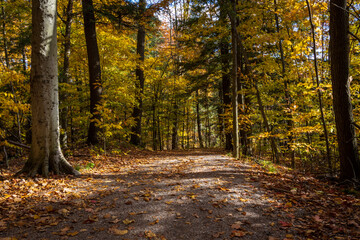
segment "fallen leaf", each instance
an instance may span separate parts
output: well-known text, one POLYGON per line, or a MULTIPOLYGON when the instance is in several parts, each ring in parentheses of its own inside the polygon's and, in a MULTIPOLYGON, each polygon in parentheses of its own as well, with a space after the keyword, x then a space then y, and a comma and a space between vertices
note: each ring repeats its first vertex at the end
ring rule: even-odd
POLYGON ((125 229, 121 230, 116 228, 110 228, 109 231, 115 235, 120 235, 118 236, 126 235, 128 232, 129 231, 125 229))
POLYGON ((145 237, 150 238, 155 238, 156 236, 156 234, 149 230, 150 231, 145 231, 145 237))
POLYGON ((287 202, 285 205, 286 208, 288 208, 292 207, 292 203, 291 202, 287 202))
POLYGON ((158 223, 159 221, 159 219, 156 219, 156 220, 148 224, 150 225, 154 225, 158 223))
POLYGON ((268 240, 277 240, 279 239, 271 236, 269 236, 268 240))
POLYGON ((315 221, 320 223, 321 221, 322 223, 322 220, 319 215, 315 215, 314 218, 315 221))
POLYGON ((230 235, 237 237, 241 237, 246 235, 246 232, 238 230, 235 230, 231 232, 232 234, 230 235))
POLYGON ((232 229, 240 229, 242 224, 242 223, 238 221, 239 222, 236 222, 233 224, 231 226, 232 229))
POLYGON ((135 222, 135 220, 131 219, 126 219, 122 221, 125 225, 128 225, 135 222))
POLYGON ((80 232, 77 231, 73 232, 67 233, 68 236, 75 236, 79 234, 79 233, 80 232))
POLYGON ((292 224, 287 222, 281 221, 279 221, 279 224, 283 227, 291 227, 292 225, 292 224))
POLYGON ((215 232, 212 236, 215 238, 218 238, 226 232, 218 232, 216 234, 215 232))
POLYGON ((52 205, 49 205, 45 207, 45 209, 47 212, 51 212, 55 210, 54 209, 52 205))

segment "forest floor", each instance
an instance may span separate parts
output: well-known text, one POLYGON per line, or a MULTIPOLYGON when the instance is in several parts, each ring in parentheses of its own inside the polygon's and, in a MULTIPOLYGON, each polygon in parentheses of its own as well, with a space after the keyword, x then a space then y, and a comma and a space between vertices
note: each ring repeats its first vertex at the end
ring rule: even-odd
POLYGON ((275 166, 269 173, 269 168, 248 160, 236 160, 217 150, 198 151, 142 152, 119 156, 97 156, 91 158, 88 153, 69 158, 70 162, 81 170, 82 175, 76 178, 72 177, 54 176, 48 179, 40 178, 31 179, 23 178, 15 178, 10 175, 19 168, 21 163, 1 173, 4 179, 0 180, 0 239, 152 239, 185 240, 238 239, 263 239, 267 240, 286 239, 360 239, 360 197, 334 185, 275 166))

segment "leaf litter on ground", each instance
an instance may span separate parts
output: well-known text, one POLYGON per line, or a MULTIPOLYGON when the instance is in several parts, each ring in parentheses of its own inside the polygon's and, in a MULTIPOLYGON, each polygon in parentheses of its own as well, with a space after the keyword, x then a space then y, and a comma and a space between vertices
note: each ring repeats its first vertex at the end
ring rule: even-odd
POLYGON ((310 176, 303 175, 282 167, 278 167, 276 173, 270 172, 249 160, 243 161, 235 160, 216 150, 203 151, 136 152, 123 156, 93 156, 89 154, 78 154, 82 157, 69 157, 69 161, 75 166, 89 166, 80 168, 82 175, 76 179, 70 176, 53 176, 47 179, 39 177, 33 179, 12 177, 12 173, 17 171, 22 163, 14 164, 10 170, 3 171, 3 178, 0 182, 0 239, 52 239, 58 236, 74 239, 112 239, 112 236, 122 236, 126 239, 287 239, 360 239, 360 201, 357 195, 349 194, 343 189, 333 184, 318 180, 310 176))

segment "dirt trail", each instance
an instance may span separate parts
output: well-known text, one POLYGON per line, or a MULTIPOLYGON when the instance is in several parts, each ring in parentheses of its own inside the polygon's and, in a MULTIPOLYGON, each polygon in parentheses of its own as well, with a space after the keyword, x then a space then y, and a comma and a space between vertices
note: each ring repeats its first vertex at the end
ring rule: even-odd
POLYGON ((28 239, 165 239, 171 240, 186 239, 197 239, 201 240, 214 239, 293 239, 306 238, 298 234, 298 229, 290 227, 296 224, 296 219, 306 215, 306 211, 299 209, 278 207, 288 204, 272 198, 270 193, 259 182, 261 175, 254 166, 233 159, 220 153, 192 152, 185 154, 161 155, 142 160, 125 168, 120 171, 107 174, 84 176, 78 181, 83 181, 83 189, 77 188, 78 194, 88 190, 88 197, 78 197, 61 202, 53 203, 54 209, 48 209, 36 219, 37 223, 10 228, 6 231, 0 232, 0 237, 12 237, 28 239))

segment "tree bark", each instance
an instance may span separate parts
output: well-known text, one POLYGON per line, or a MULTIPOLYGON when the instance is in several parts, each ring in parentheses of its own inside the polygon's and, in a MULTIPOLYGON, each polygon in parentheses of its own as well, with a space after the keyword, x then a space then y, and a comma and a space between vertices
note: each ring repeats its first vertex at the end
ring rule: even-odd
POLYGON ((171 145, 171 149, 174 150, 178 149, 178 104, 175 98, 174 109, 174 121, 172 131, 171 145))
POLYGON ((146 0, 140 0, 139 3, 138 29, 137 36, 137 53, 139 56, 139 61, 136 68, 136 89, 138 92, 136 95, 136 102, 133 111, 132 116, 135 120, 135 124, 132 128, 132 133, 130 139, 130 143, 131 143, 137 146, 141 146, 141 136, 142 126, 141 124, 143 108, 143 100, 142 102, 144 87, 144 83, 145 81, 143 67, 145 51, 145 29, 142 17, 143 17, 145 11, 146 5, 146 0))
POLYGON ((18 173, 24 173, 33 178, 37 173, 47 177, 50 171, 56 174, 64 173, 78 175, 79 173, 67 162, 62 153, 60 146, 59 109, 58 86, 57 43, 56 12, 56 0, 33 0, 32 5, 32 41, 31 96, 32 128, 32 140, 29 158, 22 170, 18 173))
MULTIPOLYGON (((256 95, 258 103, 262 118, 267 132, 271 134, 271 130, 270 125, 267 119, 267 118, 263 104, 256 80, 255 79, 254 86, 256 91, 256 95)), ((278 150, 276 145, 275 140, 273 136, 270 136, 270 141, 273 154, 274 154, 276 164, 277 163, 279 163, 279 157, 278 150)))
MULTIPOLYGON (((282 73, 282 77, 284 82, 284 87, 286 106, 286 114, 287 130, 289 133, 288 139, 290 143, 290 144, 287 144, 291 154, 291 167, 295 169, 295 150, 291 150, 291 144, 293 144, 295 139, 292 132, 294 127, 294 123, 292 118, 291 101, 291 97, 289 87, 289 82, 286 76, 286 68, 284 52, 282 43, 284 39, 279 39, 279 48, 281 60, 282 73)), ((274 0, 275 16, 275 22, 277 33, 280 33, 280 29, 279 18, 277 13, 277 0, 274 0)))
POLYGON ((90 96, 90 126, 89 124, 87 143, 90 145, 95 145, 99 143, 99 136, 98 136, 100 129, 98 125, 101 119, 101 115, 97 109, 101 104, 102 94, 102 90, 101 73, 99 52, 98 47, 96 35, 95 20, 94 9, 92 0, 82 0, 82 6, 84 21, 84 27, 87 50, 88 60, 89 74, 90 96))
POLYGON ((236 0, 232 0, 232 11, 230 14, 231 25, 232 33, 232 56, 233 60, 232 79, 232 100, 233 122, 233 157, 237 159, 239 158, 240 153, 239 134, 238 111, 238 93, 237 74, 238 70, 237 61, 237 42, 238 35, 236 27, 236 17, 236 0))
POLYGON ((330 152, 330 146, 328 137, 328 133, 326 124, 325 119, 323 107, 322 95, 320 87, 320 82, 318 70, 317 56, 316 49, 315 31, 314 26, 312 19, 312 14, 310 6, 309 0, 306 0, 308 11, 310 24, 311 28, 311 32, 313 45, 314 64, 316 80, 318 96, 319 105, 321 116, 320 116, 325 138, 326 150, 326 155, 328 166, 329 171, 332 176, 332 166, 330 152))
POLYGON ((204 148, 202 137, 201 124, 200 112, 199 95, 199 90, 196 90, 196 101, 197 99, 196 106, 197 127, 199 143, 200 148, 204 148))
POLYGON ((353 116, 350 92, 349 69, 349 38, 348 34, 349 28, 349 19, 346 0, 330 0, 330 47, 331 69, 331 73, 333 93, 333 105, 334 109, 338 143, 340 163, 340 179, 360 179, 360 165, 357 145, 357 141, 353 124, 353 116))
MULTIPOLYGON (((227 38, 223 37, 220 42, 221 65, 222 71, 222 82, 221 86, 222 88, 223 116, 223 120, 225 131, 225 149, 229 151, 232 150, 232 138, 231 133, 229 130, 231 125, 230 120, 226 115, 230 112, 231 98, 231 94, 230 90, 231 84, 230 68, 230 64, 229 57, 230 57, 229 50, 229 44, 227 38)), ((224 1, 219 1, 220 7, 220 20, 219 18, 221 24, 226 25, 226 6, 224 1)))
MULTIPOLYGON (((65 30, 65 34, 64 39, 65 37, 64 46, 64 54, 63 59, 64 57, 63 68, 63 72, 61 76, 60 82, 65 84, 69 84, 71 81, 70 70, 69 68, 70 64, 69 58, 70 60, 71 43, 70 39, 71 35, 71 28, 73 17, 73 0, 68 0, 68 4, 66 10, 65 30)), ((60 137, 60 141, 63 147, 67 147, 68 138, 67 133, 68 119, 68 115, 69 107, 65 104, 60 113, 60 122, 61 127, 63 130, 60 137)), ((67 97, 66 91, 64 89, 61 93, 60 91, 61 96, 60 101, 62 100, 64 101, 67 97)))

